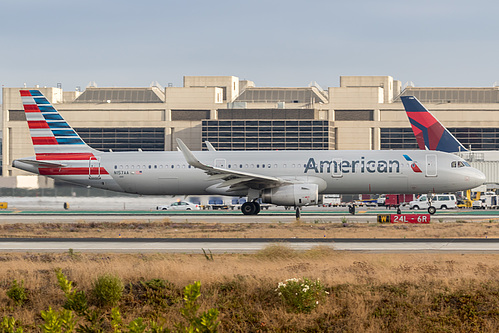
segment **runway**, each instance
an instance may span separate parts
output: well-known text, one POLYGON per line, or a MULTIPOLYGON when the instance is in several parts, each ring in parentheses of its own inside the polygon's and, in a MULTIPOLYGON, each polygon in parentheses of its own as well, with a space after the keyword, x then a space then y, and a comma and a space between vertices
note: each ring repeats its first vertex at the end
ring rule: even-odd
MULTIPOLYGON (((184 212, 140 211, 67 211, 13 210, 11 211, 0 211, 0 224, 13 223, 24 223, 53 222, 66 223, 99 222, 144 221, 198 222, 227 223, 289 223, 296 222, 295 212, 281 210, 266 211, 256 215, 247 216, 237 211, 206 211, 184 212)), ((346 210, 325 210, 303 211, 299 220, 306 223, 341 222, 376 223, 378 214, 395 214, 394 210, 358 210, 355 215, 351 215, 346 210)), ((458 221, 477 222, 499 222, 499 211, 495 210, 465 210, 447 210, 438 212, 430 218, 434 222, 454 222, 458 221)), ((421 214, 426 212, 418 211, 403 211, 404 214, 421 214)))
POLYGON ((135 238, 131 239, 119 238, 45 238, 41 239, 11 238, 0 238, 0 252, 67 252, 71 248, 74 252, 119 253, 203 253, 203 249, 208 252, 217 253, 254 253, 271 244, 283 244, 297 250, 307 250, 319 246, 326 246, 338 251, 387 252, 399 253, 404 252, 426 252, 491 253, 499 253, 499 238, 480 238, 430 239, 426 238, 410 239, 373 239, 343 238, 310 238, 304 239, 290 238, 286 239, 276 238, 253 238, 249 239, 229 238, 180 238, 170 239, 148 238, 135 238))

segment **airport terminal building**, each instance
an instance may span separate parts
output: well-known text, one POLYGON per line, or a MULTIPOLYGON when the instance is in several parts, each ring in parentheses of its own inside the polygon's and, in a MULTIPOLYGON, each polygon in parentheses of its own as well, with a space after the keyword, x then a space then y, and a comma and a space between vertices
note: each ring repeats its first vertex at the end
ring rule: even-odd
MULTIPOLYGON (((67 91, 53 87, 26 87, 30 89, 39 89, 86 142, 93 148, 106 151, 145 150, 151 151, 176 150, 176 138, 180 138, 193 150, 207 149, 202 143, 207 139, 217 150, 286 150, 321 149, 330 150, 417 149, 416 142, 399 96, 414 95, 468 148, 475 150, 499 150, 499 87, 467 88, 402 87, 401 82, 389 76, 341 76, 339 87, 329 87, 326 91, 314 83, 305 87, 257 87, 252 81, 242 80, 234 76, 185 76, 183 87, 100 88, 91 86, 82 91, 67 91)), ((4 177, 22 176, 27 174, 10 166, 14 159, 34 155, 19 91, 22 87, 3 88, 2 125, 3 132, 2 151, 2 173, 4 177)), ((489 165, 491 177, 490 181, 498 182, 497 168, 489 165)), ((478 163, 487 163, 487 157, 477 155, 472 158, 478 163)))

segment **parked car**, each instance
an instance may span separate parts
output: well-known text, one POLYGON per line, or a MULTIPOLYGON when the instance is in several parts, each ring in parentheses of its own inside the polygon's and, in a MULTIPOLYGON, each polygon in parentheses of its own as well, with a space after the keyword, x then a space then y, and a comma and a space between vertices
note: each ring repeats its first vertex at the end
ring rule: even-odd
MULTIPOLYGON (((455 194, 434 194, 432 201, 432 206, 438 209, 452 209, 457 208, 457 200, 455 194)), ((416 209, 414 210, 423 209, 428 209, 428 204, 427 195, 421 195, 418 199, 410 202, 409 205, 410 209, 416 209)))
POLYGON ((199 205, 184 201, 179 201, 173 203, 169 205, 161 205, 156 207, 157 210, 184 210, 188 211, 193 210, 200 210, 200 209, 199 205))

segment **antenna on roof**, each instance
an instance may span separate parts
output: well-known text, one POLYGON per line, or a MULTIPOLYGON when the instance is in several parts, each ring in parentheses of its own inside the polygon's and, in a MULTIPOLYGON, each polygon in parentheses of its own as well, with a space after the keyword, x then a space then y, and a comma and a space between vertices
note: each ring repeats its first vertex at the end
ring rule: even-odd
POLYGON ((90 81, 86 88, 97 88, 97 85, 95 81, 90 81))

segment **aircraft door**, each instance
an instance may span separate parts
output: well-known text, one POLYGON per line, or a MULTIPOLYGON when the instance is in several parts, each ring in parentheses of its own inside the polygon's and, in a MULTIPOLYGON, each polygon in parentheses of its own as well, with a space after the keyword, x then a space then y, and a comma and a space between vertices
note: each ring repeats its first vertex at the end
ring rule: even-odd
POLYGON ((89 160, 89 179, 101 179, 100 168, 100 157, 91 157, 89 160))
POLYGON ((331 164, 331 170, 330 170, 332 178, 341 178, 342 176, 342 167, 341 169, 342 159, 340 158, 336 158, 335 160, 334 158, 331 164))
POLYGON ((215 162, 214 160, 215 167, 222 168, 227 168, 227 166, 226 159, 215 159, 215 162))
POLYGON ((426 154, 426 177, 437 177, 438 173, 437 172, 437 155, 432 154, 428 154, 427 156, 426 154))

